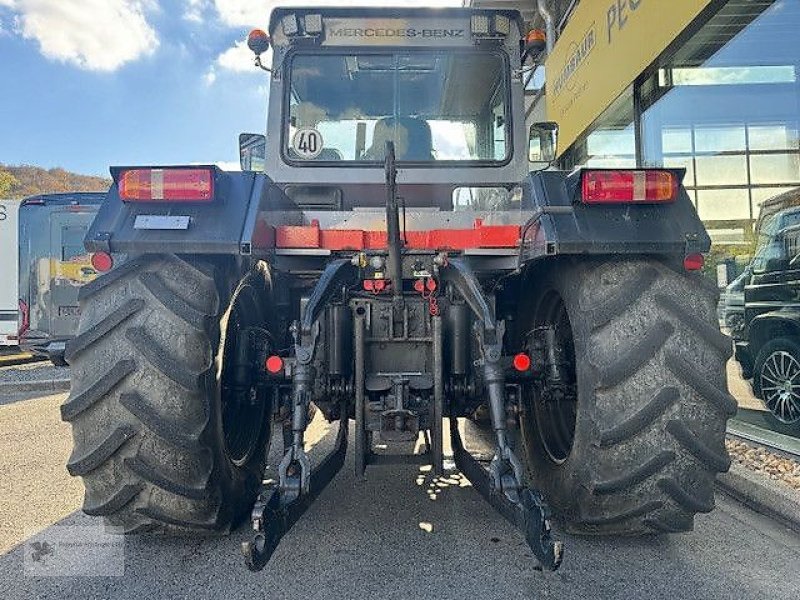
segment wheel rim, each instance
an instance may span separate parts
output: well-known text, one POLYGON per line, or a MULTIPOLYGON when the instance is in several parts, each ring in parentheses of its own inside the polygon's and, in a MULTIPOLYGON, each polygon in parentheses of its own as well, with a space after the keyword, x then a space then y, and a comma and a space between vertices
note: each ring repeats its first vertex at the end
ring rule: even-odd
MULTIPOLYGON (((549 389, 547 384, 542 385, 539 393, 531 393, 531 403, 533 407, 536 434, 548 458, 556 464, 562 464, 568 457, 573 447, 577 414, 577 396, 575 392, 576 382, 574 346, 571 327, 564 302, 558 294, 552 291, 543 298, 537 311, 534 328, 553 325, 555 329, 556 340, 563 353, 565 384, 561 390, 549 389)), ((528 337, 528 344, 531 343, 532 330, 528 337)))
POLYGON ((761 369, 761 391, 766 406, 775 417, 783 423, 792 424, 800 421, 800 364, 791 353, 779 349, 768 356, 761 369))
POLYGON ((226 451, 230 460, 237 466, 245 465, 253 456, 259 445, 267 409, 268 399, 264 390, 260 390, 256 385, 252 385, 245 391, 236 390, 233 384, 233 367, 236 342, 242 329, 251 326, 260 325, 257 316, 262 313, 258 303, 258 295, 251 285, 247 284, 239 289, 230 312, 226 329, 221 380, 221 404, 222 426, 226 451))

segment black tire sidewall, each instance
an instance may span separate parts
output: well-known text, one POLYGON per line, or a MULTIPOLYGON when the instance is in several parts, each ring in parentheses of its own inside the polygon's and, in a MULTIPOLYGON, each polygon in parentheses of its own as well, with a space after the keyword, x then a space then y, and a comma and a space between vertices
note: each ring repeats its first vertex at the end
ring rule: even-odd
MULTIPOLYGON (((588 469, 587 460, 597 436, 587 412, 591 410, 592 402, 585 394, 593 394, 590 362, 582 358, 586 356, 588 335, 578 317, 578 297, 581 272, 580 266, 572 263, 564 263, 555 277, 552 270, 536 287, 540 291, 533 300, 534 309, 531 313, 531 322, 539 310, 540 303, 551 292, 557 293, 563 301, 571 325, 576 362, 575 369, 578 400, 577 404, 573 446, 567 458, 562 463, 556 463, 548 457, 532 419, 523 417, 520 427, 528 429, 522 436, 524 454, 530 478, 545 495, 556 510, 567 518, 578 512, 578 497, 582 490, 582 473, 588 469)), ((522 414, 532 416, 534 409, 526 405, 522 414)))
MULTIPOLYGON (((269 292, 261 269, 256 268, 245 275, 231 293, 224 312, 219 320, 220 334, 215 359, 214 378, 208 381, 209 395, 212 399, 212 417, 214 425, 210 430, 211 439, 210 444, 216 455, 215 463, 219 472, 219 479, 229 511, 227 519, 232 525, 250 508, 260 486, 267 463, 271 433, 271 407, 268 403, 265 409, 265 418, 256 443, 256 449, 243 465, 236 465, 228 454, 222 412, 222 392, 221 387, 224 349, 226 340, 228 318, 239 292, 247 286, 252 286, 263 301, 267 302, 269 292)), ((258 324, 266 325, 267 320, 262 311, 249 322, 250 326, 258 324)))

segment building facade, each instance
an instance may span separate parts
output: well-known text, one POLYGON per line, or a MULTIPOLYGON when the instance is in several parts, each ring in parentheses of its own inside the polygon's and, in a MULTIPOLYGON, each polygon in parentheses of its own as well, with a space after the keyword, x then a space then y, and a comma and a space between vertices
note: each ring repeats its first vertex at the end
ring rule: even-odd
POLYGON ((662 166, 686 168, 685 185, 716 244, 734 244, 750 240, 761 202, 800 185, 800 145, 798 133, 800 118, 800 43, 796 42, 800 24, 800 0, 670 0, 583 0, 574 10, 546 65, 546 117, 561 122, 564 134, 560 164, 568 169, 580 166, 613 167, 662 166))

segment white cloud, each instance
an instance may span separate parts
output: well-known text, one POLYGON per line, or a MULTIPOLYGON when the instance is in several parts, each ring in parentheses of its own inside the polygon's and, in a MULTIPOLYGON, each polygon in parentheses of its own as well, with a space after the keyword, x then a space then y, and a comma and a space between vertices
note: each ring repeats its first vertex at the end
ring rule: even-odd
MULTIPOLYGON (((256 70, 254 63, 254 53, 248 48, 246 40, 237 42, 233 47, 226 50, 218 56, 215 62, 221 68, 238 72, 252 72, 256 70)), ((268 59, 265 55, 264 60, 268 59)))
POLYGON ((206 12, 210 6, 210 0, 185 0, 185 7, 183 17, 185 20, 196 23, 202 23, 206 12))
POLYGON ((9 7, 14 12, 17 32, 26 38, 36 40, 43 55, 51 59, 72 64, 84 69, 99 71, 114 71, 124 64, 153 53, 159 44, 156 33, 146 19, 145 13, 157 10, 159 5, 153 0, 83 0, 79 2, 63 0, 0 0, 0 5, 9 7))
MULTIPOLYGON (((234 46, 231 47, 219 54, 204 76, 204 80, 207 85, 212 85, 216 80, 219 71, 231 71, 235 73, 243 73, 264 74, 254 64, 254 55, 247 46, 246 40, 236 41, 234 46)), ((271 51, 269 51, 262 56, 265 65, 271 64, 271 51)))
POLYGON ((268 18, 272 8, 277 3, 270 0, 214 0, 214 4, 218 14, 226 25, 234 27, 243 26, 253 26, 264 25, 268 22, 268 18))

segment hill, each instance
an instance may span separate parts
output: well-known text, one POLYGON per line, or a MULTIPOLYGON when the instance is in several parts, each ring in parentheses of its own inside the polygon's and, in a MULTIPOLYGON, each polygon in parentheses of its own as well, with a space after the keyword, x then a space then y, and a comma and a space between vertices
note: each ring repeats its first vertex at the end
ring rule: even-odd
POLYGON ((45 169, 28 165, 11 166, 0 163, 0 198, 12 198, 19 199, 38 194, 81 191, 106 191, 112 183, 110 179, 73 173, 60 168, 45 169))

